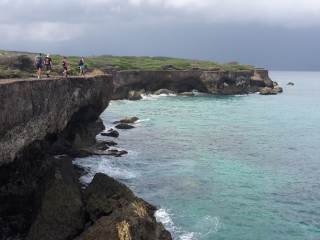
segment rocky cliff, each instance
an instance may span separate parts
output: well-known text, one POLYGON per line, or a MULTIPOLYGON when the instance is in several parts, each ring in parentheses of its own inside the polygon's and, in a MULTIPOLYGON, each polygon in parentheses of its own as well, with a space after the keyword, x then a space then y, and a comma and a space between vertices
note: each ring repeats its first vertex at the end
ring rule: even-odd
POLYGON ((168 89, 174 92, 179 93, 192 91, 194 89, 202 92, 219 95, 242 94, 246 94, 252 92, 256 92, 265 87, 274 88, 273 82, 268 75, 268 70, 261 68, 257 68, 253 70, 233 71, 228 71, 217 69, 210 69, 182 70, 174 70, 154 71, 138 70, 118 71, 113 73, 116 91, 112 99, 120 99, 127 95, 130 90, 138 91, 143 89, 148 93, 152 93, 160 89, 168 89))
POLYGON ((107 107, 114 92, 112 75, 100 75, 88 77, 52 78, 44 80, 26 79, 0 80, 0 233, 0 240, 9 239, 30 239, 63 240, 76 238, 81 239, 107 239, 118 240, 131 239, 170 240, 171 236, 154 217, 155 207, 136 197, 131 190, 114 179, 99 173, 85 191, 81 187, 78 174, 83 171, 72 164, 72 154, 94 143, 96 135, 105 129, 99 117, 107 107))
MULTIPOLYGON (((68 147, 73 146, 86 145, 88 138, 81 138, 81 134, 85 132, 90 133, 90 128, 107 106, 113 93, 112 77, 105 75, 92 77, 80 78, 73 77, 66 79, 32 80, 12 80, 0 81, 0 166, 11 162, 16 158, 25 155, 33 149, 38 149, 46 142, 57 142, 59 134, 64 133, 64 141, 61 145, 68 147)), ((98 133, 91 132, 93 135, 98 133)))

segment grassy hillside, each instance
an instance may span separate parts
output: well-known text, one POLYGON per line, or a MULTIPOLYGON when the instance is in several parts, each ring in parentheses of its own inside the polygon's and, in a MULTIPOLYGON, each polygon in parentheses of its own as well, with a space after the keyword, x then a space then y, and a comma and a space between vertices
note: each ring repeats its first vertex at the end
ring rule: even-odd
MULTIPOLYGON (((232 62, 227 64, 223 64, 215 62, 195 60, 171 58, 167 57, 135 57, 121 56, 101 55, 103 56, 85 57, 85 68, 86 72, 91 72, 95 70, 100 70, 104 72, 139 69, 144 70, 177 70, 200 69, 218 69, 223 71, 232 70, 242 70, 253 69, 253 66, 241 65, 236 62, 232 62)), ((36 71, 34 65, 34 58, 37 54, 36 53, 20 52, 6 51, 0 50, 0 78, 8 78, 31 77, 36 75, 36 71)), ((61 63, 64 56, 51 54, 51 56, 53 63, 53 70, 51 75, 56 76, 61 75, 62 71, 62 67, 61 63)), ((78 62, 81 56, 66 56, 69 64, 69 75, 79 75, 78 66, 78 62)), ((43 58, 47 55, 43 54, 43 58)))

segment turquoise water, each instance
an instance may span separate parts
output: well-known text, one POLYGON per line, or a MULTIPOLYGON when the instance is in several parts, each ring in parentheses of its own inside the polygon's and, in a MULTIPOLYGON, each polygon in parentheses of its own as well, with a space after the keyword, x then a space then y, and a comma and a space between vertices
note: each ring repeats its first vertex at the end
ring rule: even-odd
MULTIPOLYGON (((284 88, 283 94, 265 96, 254 94, 239 96, 216 96, 199 94, 194 97, 166 96, 146 96, 143 100, 134 102, 124 101, 112 102, 102 115, 107 130, 114 126, 113 122, 126 117, 138 116, 140 120, 132 130, 120 130, 120 137, 116 140, 118 149, 125 149, 130 153, 120 158, 98 156, 76 160, 77 163, 90 168, 91 172, 81 180, 89 182, 95 172, 104 172, 126 184, 139 196, 158 207, 157 217, 172 234, 175 240, 204 240, 225 239, 232 240, 255 239, 320 239, 320 146, 320 72, 270 72, 270 77, 284 88), (294 82, 295 86, 287 86, 288 81, 294 82)), ((97 136, 98 140, 108 137, 97 136)))

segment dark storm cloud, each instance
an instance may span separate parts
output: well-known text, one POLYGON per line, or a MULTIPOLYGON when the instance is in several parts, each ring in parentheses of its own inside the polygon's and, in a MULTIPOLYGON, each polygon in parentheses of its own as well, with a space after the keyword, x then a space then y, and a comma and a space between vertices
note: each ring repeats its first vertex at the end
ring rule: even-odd
POLYGON ((316 68, 315 63, 320 60, 317 56, 319 52, 320 4, 318 0, 271 0, 267 1, 257 0, 110 0, 93 0, 89 1, 79 0, 58 0, 54 1, 40 0, 0 0, 0 15, 1 49, 33 51, 44 50, 42 51, 73 55, 98 55, 102 54, 147 56, 154 56, 159 55, 177 57, 203 59, 224 62, 236 60, 248 64, 270 67, 302 67, 316 68))

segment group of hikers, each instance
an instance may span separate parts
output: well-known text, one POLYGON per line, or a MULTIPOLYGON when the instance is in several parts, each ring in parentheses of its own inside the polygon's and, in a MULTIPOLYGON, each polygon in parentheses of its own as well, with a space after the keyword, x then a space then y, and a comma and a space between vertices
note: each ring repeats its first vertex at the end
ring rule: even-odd
MULTIPOLYGON (((46 72, 47 77, 49 78, 50 75, 49 75, 52 70, 53 65, 52 60, 49 53, 43 60, 41 52, 35 58, 35 64, 37 71, 38 79, 40 79, 43 65, 45 66, 46 72)), ((69 75, 68 74, 68 63, 66 57, 64 57, 62 61, 62 65, 63 71, 62 75, 65 76, 69 75)), ((84 75, 84 57, 82 57, 79 62, 78 64, 80 69, 80 75, 84 75)))

